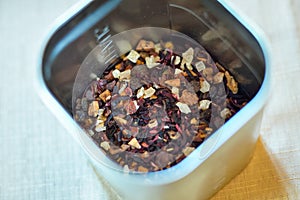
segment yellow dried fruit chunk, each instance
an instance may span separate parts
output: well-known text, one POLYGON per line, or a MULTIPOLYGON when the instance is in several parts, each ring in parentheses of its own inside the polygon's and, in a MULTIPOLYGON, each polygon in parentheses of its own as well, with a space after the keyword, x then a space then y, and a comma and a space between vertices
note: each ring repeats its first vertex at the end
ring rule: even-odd
POLYGON ((128 144, 133 147, 137 149, 140 149, 141 147, 141 146, 137 140, 138 139, 134 138, 133 139, 132 138, 128 144))
POLYGON ((237 94, 238 92, 238 84, 235 80, 228 72, 227 70, 225 73, 225 75, 227 82, 227 87, 231 90, 233 94, 237 94))
POLYGON ((99 105, 98 101, 94 101, 90 103, 89 106, 88 111, 88 115, 92 117, 96 117, 98 115, 99 105))

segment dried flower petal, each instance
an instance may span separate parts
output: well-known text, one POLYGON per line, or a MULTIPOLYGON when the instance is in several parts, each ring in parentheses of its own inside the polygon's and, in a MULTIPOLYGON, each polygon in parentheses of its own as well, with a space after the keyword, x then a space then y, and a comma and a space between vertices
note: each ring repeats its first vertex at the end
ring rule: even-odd
POLYGON ((191 111, 188 105, 184 103, 178 102, 177 101, 176 105, 182 113, 183 113, 187 114, 191 112, 191 111))
POLYGON ((110 149, 110 145, 109 142, 105 141, 104 141, 100 143, 100 146, 106 151, 108 151, 110 149))
POLYGON ((136 138, 132 138, 128 144, 133 147, 137 149, 140 149, 141 147, 141 146, 137 140, 136 138))
POLYGON ((210 89, 210 84, 204 79, 200 79, 200 91, 203 93, 205 93, 209 91, 210 89))
POLYGON ((155 92, 156 90, 153 88, 151 87, 145 90, 144 91, 144 95, 145 93, 144 98, 148 98, 152 96, 155 92))
POLYGON ((173 87, 180 87, 180 79, 169 79, 171 80, 166 80, 164 83, 173 87))
POLYGON ((227 70, 225 73, 225 76, 227 80, 227 87, 231 90, 233 94, 237 94, 238 92, 238 84, 234 79, 228 72, 227 70))
POLYGON ((99 105, 98 101, 92 101, 89 105, 88 111, 88 115, 92 117, 96 117, 98 115, 99 105))
POLYGON ((209 100, 201 100, 199 103, 199 109, 202 110, 207 110, 209 107, 211 103, 211 101, 209 100))
POLYGON ((136 63, 138 59, 140 56, 141 55, 137 52, 133 50, 131 50, 127 57, 127 59, 134 63, 136 63))

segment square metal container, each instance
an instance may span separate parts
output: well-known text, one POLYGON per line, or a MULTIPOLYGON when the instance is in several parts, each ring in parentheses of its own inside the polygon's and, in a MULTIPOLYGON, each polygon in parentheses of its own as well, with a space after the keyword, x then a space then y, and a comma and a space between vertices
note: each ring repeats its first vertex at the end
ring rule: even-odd
POLYGON ((149 0, 98 0, 80 2, 58 20, 55 26, 51 30, 41 52, 38 68, 37 86, 40 97, 72 135, 76 141, 80 142, 83 148, 94 163, 100 175, 106 179, 122 198, 129 199, 208 199, 245 168, 252 156, 259 134, 263 107, 268 97, 270 82, 269 61, 266 44, 261 34, 258 34, 258 29, 251 26, 223 1, 201 0, 186 1, 170 0, 155 1, 149 0), (241 87, 252 100, 244 108, 235 115, 185 159, 178 164, 166 170, 144 174, 128 174, 116 171, 104 165, 99 160, 104 156, 97 156, 99 149, 88 136, 78 133, 78 126, 72 118, 72 93, 74 81, 78 70, 82 62, 91 50, 97 45, 100 40, 124 31, 145 26, 168 28, 184 33, 200 43, 210 54, 214 60, 224 65, 237 79, 241 87))

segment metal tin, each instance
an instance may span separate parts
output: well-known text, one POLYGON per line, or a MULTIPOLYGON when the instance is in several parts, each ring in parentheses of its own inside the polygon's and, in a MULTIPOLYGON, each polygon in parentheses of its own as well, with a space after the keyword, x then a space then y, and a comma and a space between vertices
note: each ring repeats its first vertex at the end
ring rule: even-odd
POLYGON ((40 97, 73 136, 75 140, 81 143, 83 148, 94 163, 97 170, 118 192, 120 196, 129 199, 182 199, 187 197, 191 199, 205 199, 210 197, 221 188, 243 169, 251 159, 259 133, 263 107, 268 97, 270 82, 270 61, 265 40, 259 30, 244 19, 224 1, 212 1, 208 0, 196 1, 188 1, 166 0, 158 2, 148 0, 132 1, 126 0, 122 1, 118 0, 100 1, 84 1, 79 3, 58 20, 55 26, 50 31, 41 52, 38 68, 36 85, 40 97), (95 156, 97 147, 86 137, 78 134, 78 126, 72 118, 72 91, 75 77, 81 63, 91 50, 96 46, 98 41, 123 31, 144 26, 153 26, 174 29, 191 37, 207 49, 214 58, 225 65, 231 73, 235 75, 242 87, 252 99, 247 105, 227 122, 206 141, 179 164, 169 169, 144 175, 134 175, 117 172, 99 162, 99 157, 95 156))

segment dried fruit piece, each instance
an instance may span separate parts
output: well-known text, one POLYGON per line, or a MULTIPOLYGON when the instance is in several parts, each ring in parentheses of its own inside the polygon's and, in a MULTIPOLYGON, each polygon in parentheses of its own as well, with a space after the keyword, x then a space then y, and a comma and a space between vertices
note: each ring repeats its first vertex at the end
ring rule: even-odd
POLYGON ((154 49, 155 46, 153 42, 152 41, 140 40, 136 48, 137 51, 142 51, 142 50, 146 51, 150 51, 150 50, 154 49))
POLYGON ((157 62, 159 61, 159 57, 156 56, 155 58, 152 54, 150 57, 146 57, 145 59, 147 67, 150 69, 160 64, 157 62))
POLYGON ((153 88, 151 87, 145 90, 144 91, 144 95, 145 93, 144 98, 148 98, 152 96, 152 94, 153 96, 156 90, 153 88))
POLYGON ((125 107, 125 109, 128 115, 129 114, 134 114, 137 110, 139 107, 137 104, 137 101, 133 100, 135 101, 130 101, 125 107))
POLYGON ((108 90, 106 90, 99 95, 99 96, 102 101, 105 102, 111 99, 111 92, 108 90))
POLYGON ((223 119, 227 119, 227 118, 231 117, 232 113, 231 112, 228 108, 224 108, 220 113, 220 115, 223 119))
POLYGON ((195 66, 198 72, 200 72, 206 68, 206 67, 203 61, 198 61, 200 62, 195 63, 195 66))
POLYGON ((105 141, 104 141, 100 143, 100 146, 106 151, 108 151, 110 149, 110 145, 109 142, 105 141))
POLYGON ((204 110, 204 111, 208 109, 211 103, 211 101, 209 100, 201 100, 199 103, 199 108, 200 110, 204 110))
POLYGON ((227 87, 231 90, 233 94, 237 94, 238 92, 238 84, 235 80, 228 72, 227 70, 225 73, 225 75, 227 82, 227 87))
POLYGON ((149 121, 148 126, 150 129, 151 129, 158 126, 158 123, 156 119, 153 119, 149 121))
POLYGON ((171 58, 171 62, 175 65, 179 65, 181 61, 181 58, 178 56, 172 56, 171 58))
POLYGON ((203 93, 209 92, 210 88, 210 85, 205 79, 201 78, 200 81, 200 91, 203 93))
POLYGON ((115 116, 113 117, 115 121, 121 124, 125 125, 127 122, 128 121, 118 116, 115 116))
POLYGON ((173 74, 177 75, 182 73, 184 72, 180 69, 176 68, 175 71, 175 73, 173 74))
POLYGON ((141 146, 137 140, 136 138, 132 138, 128 144, 133 147, 137 149, 140 149, 141 147, 141 146))
POLYGON ((187 147, 182 151, 185 156, 187 156, 195 150, 195 148, 193 147, 188 147, 190 146, 187 147))
POLYGON ((193 48, 189 48, 188 50, 183 53, 182 54, 183 59, 185 62, 186 63, 189 65, 192 63, 194 55, 194 50, 193 48))
POLYGON ((188 105, 193 105, 197 103, 199 99, 198 98, 196 93, 193 93, 189 91, 187 89, 183 91, 181 97, 180 96, 180 101, 187 104, 188 105))
POLYGON ((92 101, 89 105, 88 111, 88 115, 92 117, 96 117, 98 115, 99 105, 98 101, 92 101))
POLYGON ((177 96, 178 99, 179 96, 179 88, 175 87, 172 87, 171 92, 177 96))
POLYGON ((141 87, 137 92, 137 93, 136 97, 139 98, 143 96, 144 94, 144 87, 141 87))
POLYGON ((180 79, 169 79, 171 80, 166 80, 164 83, 173 87, 180 87, 180 79))
POLYGON ((168 49, 172 50, 174 47, 173 43, 171 42, 166 42, 165 45, 164 45, 166 49, 168 49))
POLYGON ((180 133, 173 131, 169 131, 168 133, 169 137, 173 140, 177 140, 180 136, 180 133))
POLYGON ((114 78, 119 78, 120 77, 120 73, 122 73, 117 69, 116 69, 112 71, 112 74, 114 78))
POLYGON ((177 101, 176 105, 180 110, 181 112, 187 114, 191 112, 191 111, 188 105, 184 103, 178 102, 177 101))
POLYGON ((215 76, 214 74, 213 80, 215 84, 217 84, 223 82, 224 73, 220 72, 218 72, 215 76))
POLYGON ((125 80, 123 79, 128 80, 130 79, 131 71, 132 70, 126 70, 122 72, 121 72, 119 76, 120 81, 121 80, 125 80))
POLYGON ((136 63, 138 59, 140 56, 141 55, 137 52, 133 50, 131 50, 127 57, 127 59, 134 63, 136 63))
POLYGON ((197 125, 199 123, 197 119, 196 118, 192 118, 190 122, 192 125, 197 125))
POLYGON ((148 172, 148 169, 142 166, 139 166, 138 169, 139 172, 144 172, 144 173, 148 172))

